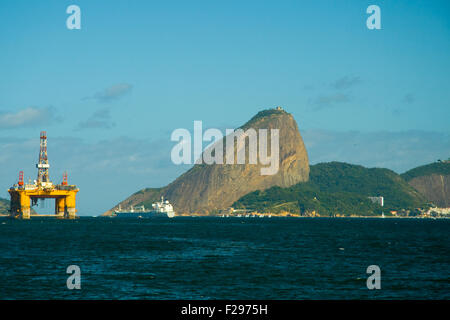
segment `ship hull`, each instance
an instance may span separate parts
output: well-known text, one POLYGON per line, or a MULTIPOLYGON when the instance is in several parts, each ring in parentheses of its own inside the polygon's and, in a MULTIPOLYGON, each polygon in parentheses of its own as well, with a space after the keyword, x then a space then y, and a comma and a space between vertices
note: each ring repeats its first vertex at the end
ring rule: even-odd
POLYGON ((157 217, 169 218, 168 214, 164 212, 161 212, 151 211, 149 212, 117 212, 115 213, 115 217, 120 218, 159 218, 157 217))

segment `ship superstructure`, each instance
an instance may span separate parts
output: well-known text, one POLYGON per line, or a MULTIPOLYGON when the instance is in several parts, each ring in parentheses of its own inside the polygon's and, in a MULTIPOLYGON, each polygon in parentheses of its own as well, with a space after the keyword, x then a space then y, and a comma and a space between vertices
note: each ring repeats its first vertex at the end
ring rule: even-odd
POLYGON ((175 214, 172 204, 167 200, 166 201, 162 196, 160 201, 152 204, 152 209, 148 210, 143 206, 132 206, 128 209, 122 209, 120 205, 117 210, 114 211, 115 216, 121 218, 138 218, 161 217, 165 217, 174 218, 175 214))

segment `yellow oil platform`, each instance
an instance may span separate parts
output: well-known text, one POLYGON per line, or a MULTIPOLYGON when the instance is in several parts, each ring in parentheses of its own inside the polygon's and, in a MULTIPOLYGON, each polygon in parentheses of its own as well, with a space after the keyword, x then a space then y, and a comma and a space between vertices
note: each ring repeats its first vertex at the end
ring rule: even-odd
POLYGON ((11 202, 10 213, 11 217, 22 219, 28 219, 32 216, 31 211, 31 206, 36 205, 39 199, 55 199, 55 217, 63 219, 72 219, 76 218, 76 195, 79 190, 75 185, 68 185, 67 178, 67 173, 64 172, 62 184, 54 185, 49 178, 49 164, 47 156, 47 139, 46 132, 42 131, 40 135, 40 151, 38 164, 36 166, 38 170, 38 178, 32 183, 24 184, 23 177, 23 170, 19 174, 19 179, 18 183, 11 187, 8 191, 11 197, 11 202))

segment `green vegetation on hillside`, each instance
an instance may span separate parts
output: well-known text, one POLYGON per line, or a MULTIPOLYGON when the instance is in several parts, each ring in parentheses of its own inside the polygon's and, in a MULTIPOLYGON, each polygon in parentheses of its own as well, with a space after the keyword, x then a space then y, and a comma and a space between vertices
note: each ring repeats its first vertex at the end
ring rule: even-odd
POLYGON ((160 195, 162 192, 163 188, 147 188, 139 191, 134 194, 134 195, 138 196, 141 194, 145 194, 146 198, 147 199, 137 204, 138 205, 143 205, 147 208, 151 208, 152 203, 156 203, 155 202, 160 200, 160 195))
POLYGON ((416 177, 432 175, 432 174, 445 175, 450 175, 450 162, 438 162, 430 164, 421 166, 410 170, 402 174, 401 173, 401 177, 407 181, 408 181, 416 177))
POLYGON ((314 211, 322 216, 326 216, 334 214, 351 215, 349 214, 374 215, 381 213, 381 208, 371 202, 367 197, 352 193, 344 192, 322 192, 315 186, 308 182, 306 183, 300 183, 294 186, 287 188, 274 187, 264 191, 255 191, 243 197, 236 202, 232 207, 250 209, 260 212, 266 212, 275 213, 287 212, 299 214, 306 214, 314 211))
POLYGON ((311 166, 310 178, 310 182, 322 191, 331 192, 345 192, 356 193, 365 196, 384 196, 385 207, 394 209, 419 207, 424 204, 425 199, 413 188, 396 173, 391 170, 383 168, 368 168, 358 165, 336 162, 323 163, 311 166))
POLYGON ((273 187, 264 191, 256 191, 246 195, 234 203, 232 207, 239 208, 252 209, 262 212, 270 212, 277 213, 283 211, 294 213, 305 214, 314 211, 322 215, 331 215, 335 214, 348 215, 354 214, 361 215, 377 215, 384 211, 404 209, 410 209, 427 206, 424 198, 393 171, 387 169, 373 168, 369 169, 358 165, 336 162, 316 164, 310 167, 310 180, 305 183, 299 183, 288 188, 273 187), (384 196, 384 208, 371 202, 368 198, 370 196, 384 196))

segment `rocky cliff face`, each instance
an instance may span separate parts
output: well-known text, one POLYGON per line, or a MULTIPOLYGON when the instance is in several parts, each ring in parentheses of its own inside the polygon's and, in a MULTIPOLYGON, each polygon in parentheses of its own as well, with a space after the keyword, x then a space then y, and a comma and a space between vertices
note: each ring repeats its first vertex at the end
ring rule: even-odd
POLYGON ((415 168, 401 175, 409 184, 426 197, 426 199, 435 205, 443 208, 450 207, 450 161, 447 160, 426 165, 415 168))
POLYGON ((430 201, 434 204, 439 207, 450 207, 450 175, 431 174, 431 175, 416 177, 410 180, 409 184, 426 197, 430 201))
POLYGON ((226 142, 230 137, 223 137, 223 164, 197 164, 166 187, 159 189, 143 189, 121 203, 122 207, 144 203, 147 206, 161 195, 169 199, 173 205, 177 213, 197 213, 206 214, 229 207, 238 199, 248 193, 257 190, 263 190, 274 186, 287 187, 303 181, 307 181, 309 177, 309 166, 307 153, 296 122, 292 115, 282 110, 266 110, 259 113, 240 128, 245 132, 250 129, 255 129, 258 142, 267 141, 268 156, 273 155, 271 132, 275 129, 279 129, 279 156, 276 163, 277 171, 271 171, 275 174, 262 174, 263 170, 271 165, 261 163, 260 145, 258 145, 256 165, 249 162, 249 147, 248 138, 235 143, 234 152, 236 159, 240 151, 245 151, 245 164, 227 164, 226 157, 226 142), (259 129, 267 129, 267 138, 261 135, 259 129))

